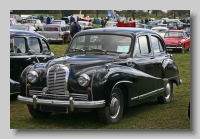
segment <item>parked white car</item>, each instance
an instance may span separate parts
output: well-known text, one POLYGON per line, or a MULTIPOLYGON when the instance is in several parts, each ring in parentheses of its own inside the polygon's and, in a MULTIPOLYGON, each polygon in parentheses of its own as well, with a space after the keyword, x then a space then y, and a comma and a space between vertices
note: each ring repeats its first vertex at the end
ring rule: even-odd
POLYGON ((152 30, 156 32, 162 37, 164 37, 165 34, 168 29, 167 27, 154 27, 150 30, 152 30))
POLYGON ((66 27, 61 25, 62 24, 47 24, 46 26, 45 24, 42 30, 41 35, 43 35, 48 41, 49 42, 61 42, 59 43, 63 44, 70 41, 71 37, 70 38, 70 34, 68 30, 66 30, 66 27))
POLYGON ((39 28, 41 31, 42 29, 44 25, 45 24, 41 23, 42 22, 38 19, 27 19, 26 23, 29 24, 30 24, 36 28, 39 28))

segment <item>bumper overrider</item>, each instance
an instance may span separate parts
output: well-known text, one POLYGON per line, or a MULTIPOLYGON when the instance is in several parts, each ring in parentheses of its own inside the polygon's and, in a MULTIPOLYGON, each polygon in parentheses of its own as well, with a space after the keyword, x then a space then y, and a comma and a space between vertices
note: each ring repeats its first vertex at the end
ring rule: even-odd
POLYGON ((75 108, 100 108, 105 106, 105 100, 93 101, 76 101, 72 98, 74 97, 70 97, 68 101, 58 100, 42 99, 39 98, 35 95, 34 94, 32 98, 26 97, 25 97, 18 95, 18 98, 17 99, 21 102, 26 104, 33 105, 34 108, 37 109, 37 105, 40 104, 40 105, 55 106, 62 106, 67 107, 69 106, 71 111, 73 112, 75 108))

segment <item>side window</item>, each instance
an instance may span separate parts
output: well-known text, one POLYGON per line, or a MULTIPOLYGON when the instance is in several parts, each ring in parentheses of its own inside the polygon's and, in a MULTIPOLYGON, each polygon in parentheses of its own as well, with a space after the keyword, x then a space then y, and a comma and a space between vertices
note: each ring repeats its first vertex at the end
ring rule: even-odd
POLYGON ((34 50, 36 54, 37 53, 40 53, 41 52, 39 40, 38 38, 29 38, 30 48, 30 50, 34 50))
POLYGON ((149 46, 148 43, 147 36, 141 36, 139 37, 138 38, 138 42, 140 47, 141 53, 142 54, 149 54, 150 52, 149 46))
POLYGON ((21 38, 19 37, 17 38, 11 39, 10 42, 10 53, 25 53, 26 51, 26 43, 25 38, 21 38))
POLYGON ((41 41, 43 52, 50 52, 46 41, 42 40, 41 41))
POLYGON ((159 38, 155 37, 156 36, 151 36, 152 47, 153 47, 155 53, 160 52, 164 51, 163 50, 163 47, 161 42, 160 42, 159 38))

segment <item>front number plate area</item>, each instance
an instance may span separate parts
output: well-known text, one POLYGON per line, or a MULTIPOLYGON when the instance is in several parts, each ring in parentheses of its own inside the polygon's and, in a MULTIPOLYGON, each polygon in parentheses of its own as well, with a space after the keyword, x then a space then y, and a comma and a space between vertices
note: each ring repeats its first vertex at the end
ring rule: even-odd
POLYGON ((42 111, 51 112, 64 113, 68 113, 68 107, 62 107, 54 106, 40 105, 40 110, 42 111))

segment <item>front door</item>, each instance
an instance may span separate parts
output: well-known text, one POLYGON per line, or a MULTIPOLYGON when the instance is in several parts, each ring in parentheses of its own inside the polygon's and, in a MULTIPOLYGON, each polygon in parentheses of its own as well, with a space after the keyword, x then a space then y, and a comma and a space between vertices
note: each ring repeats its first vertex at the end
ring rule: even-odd
POLYGON ((136 40, 133 57, 134 68, 138 70, 139 80, 139 89, 138 96, 139 94, 139 99, 143 99, 149 96, 149 95, 153 95, 154 92, 157 88, 157 84, 156 75, 155 58, 152 52, 152 50, 150 46, 150 43, 148 35, 141 35, 136 38, 136 40))

